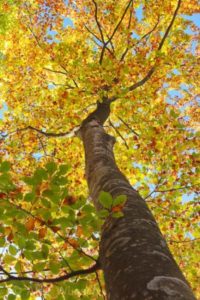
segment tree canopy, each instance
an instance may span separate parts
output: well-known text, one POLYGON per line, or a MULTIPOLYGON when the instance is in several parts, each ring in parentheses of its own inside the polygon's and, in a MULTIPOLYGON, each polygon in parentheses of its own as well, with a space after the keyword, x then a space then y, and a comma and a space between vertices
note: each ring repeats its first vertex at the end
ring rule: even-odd
MULTIPOLYGON (((68 0, 26 0, 0 0, 0 104, 4 111, 0 124, 0 153, 1 157, 0 172, 0 299, 42 299, 45 293, 45 299, 104 299, 103 277, 97 263, 101 224, 109 207, 97 213, 88 198, 87 184, 84 175, 84 152, 81 140, 76 134, 83 120, 95 109, 97 102, 107 98, 111 104, 111 114, 105 125, 106 130, 116 138, 115 155, 118 166, 149 205, 178 263, 198 296, 200 292, 198 286, 199 276, 199 220, 197 164, 198 154, 198 97, 199 68, 197 63, 199 28, 191 19, 192 15, 199 12, 198 0, 139 0, 133 1, 117 0, 68 0)), ((102 194, 102 203, 112 201, 112 213, 120 217, 123 200, 110 199, 108 194, 102 194)))

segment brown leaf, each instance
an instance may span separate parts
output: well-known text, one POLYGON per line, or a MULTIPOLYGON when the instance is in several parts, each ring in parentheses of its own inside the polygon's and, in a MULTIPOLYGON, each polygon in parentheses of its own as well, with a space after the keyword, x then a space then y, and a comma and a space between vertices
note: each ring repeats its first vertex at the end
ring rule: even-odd
POLYGON ((46 227, 42 227, 39 231, 39 238, 41 238, 41 239, 45 237, 47 232, 47 228, 46 227))
POLYGON ((30 218, 26 221, 25 226, 28 231, 34 230, 33 229, 35 228, 35 219, 34 218, 30 218))

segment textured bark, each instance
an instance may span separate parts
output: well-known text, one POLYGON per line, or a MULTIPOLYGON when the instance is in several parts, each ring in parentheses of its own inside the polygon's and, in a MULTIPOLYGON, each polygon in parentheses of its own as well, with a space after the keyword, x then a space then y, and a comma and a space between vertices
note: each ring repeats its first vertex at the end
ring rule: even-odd
POLYGON ((94 118, 88 118, 88 121, 84 123, 81 129, 81 136, 84 144, 86 165, 86 176, 89 188, 90 195, 97 209, 102 208, 98 202, 98 196, 101 191, 109 192, 114 197, 121 195, 127 195, 127 200, 123 209, 124 217, 116 219, 110 217, 106 219, 102 231, 100 246, 100 261, 104 274, 106 286, 107 298, 113 300, 137 299, 138 300, 156 300, 169 299, 191 300, 195 298, 187 282, 173 258, 153 216, 142 198, 132 187, 127 179, 120 171, 116 164, 113 152, 114 138, 105 133, 102 123, 93 115, 94 118))

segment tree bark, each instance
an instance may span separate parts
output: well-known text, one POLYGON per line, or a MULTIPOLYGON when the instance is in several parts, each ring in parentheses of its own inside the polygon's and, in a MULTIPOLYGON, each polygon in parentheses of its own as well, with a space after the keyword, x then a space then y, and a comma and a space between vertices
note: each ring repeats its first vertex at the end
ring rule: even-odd
POLYGON ((106 287, 107 299, 112 300, 127 300, 131 299, 144 300, 165 300, 163 299, 190 300, 195 299, 188 283, 181 272, 172 255, 165 241, 153 216, 145 202, 138 193, 132 187, 127 179, 121 172, 116 164, 113 152, 114 138, 106 133, 102 125, 105 119, 101 123, 94 113, 92 117, 85 120, 80 131, 84 145, 86 165, 86 176, 89 188, 90 195, 97 210, 101 209, 98 199, 100 191, 105 191, 110 193, 113 198, 120 195, 127 195, 127 200, 123 208, 124 216, 118 219, 110 217, 106 219, 102 229, 100 248, 100 263, 104 273, 106 287))

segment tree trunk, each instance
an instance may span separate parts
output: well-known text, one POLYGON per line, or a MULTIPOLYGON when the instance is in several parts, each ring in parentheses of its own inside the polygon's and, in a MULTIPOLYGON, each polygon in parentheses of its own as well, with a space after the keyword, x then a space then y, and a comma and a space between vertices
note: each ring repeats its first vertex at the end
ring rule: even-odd
POLYGON ((164 238, 161 233, 153 216, 145 202, 138 193, 133 188, 125 176, 121 173, 116 164, 113 152, 114 138, 105 132, 101 122, 94 118, 87 118, 80 131, 84 145, 86 165, 86 176, 89 188, 90 195, 97 209, 101 209, 101 205, 97 202, 100 191, 105 191, 110 193, 114 199, 117 195, 127 195, 127 200, 123 209, 124 216, 118 219, 110 217, 107 218, 103 226, 100 245, 100 263, 104 273, 107 295, 107 299, 116 300, 134 299, 141 300, 156 300, 169 299, 191 300, 195 298, 187 282, 171 254, 164 238))

